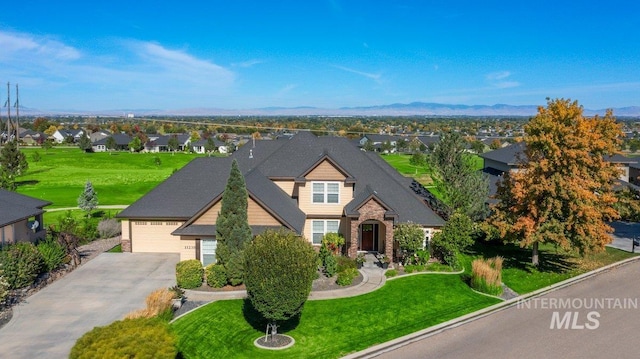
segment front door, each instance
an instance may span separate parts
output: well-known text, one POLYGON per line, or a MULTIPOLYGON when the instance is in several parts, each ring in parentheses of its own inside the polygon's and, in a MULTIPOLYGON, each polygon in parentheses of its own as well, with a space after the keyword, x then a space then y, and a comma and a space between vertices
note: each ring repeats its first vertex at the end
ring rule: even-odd
POLYGON ((374 244, 374 224, 362 224, 361 231, 361 251, 375 251, 374 244))

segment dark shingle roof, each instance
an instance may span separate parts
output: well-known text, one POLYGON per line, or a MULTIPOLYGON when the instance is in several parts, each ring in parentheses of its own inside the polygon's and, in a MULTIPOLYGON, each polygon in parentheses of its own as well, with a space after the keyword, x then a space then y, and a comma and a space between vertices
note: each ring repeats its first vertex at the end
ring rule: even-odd
POLYGON ((0 189, 0 226, 4 226, 43 213, 42 208, 51 204, 51 202, 41 200, 13 192, 2 189, 0 189))
MULTIPOLYGON (((361 151, 344 138, 334 137, 317 137, 307 132, 300 132, 291 139, 274 141, 256 141, 256 145, 247 144, 228 158, 200 158, 193 161, 118 215, 122 218, 174 218, 189 219, 208 205, 223 192, 228 177, 231 160, 235 157, 245 177, 248 190, 255 200, 272 211, 274 215, 293 229, 300 231, 304 225, 305 215, 290 197, 269 179, 296 179, 324 157, 342 169, 356 181, 354 198, 364 198, 367 191, 375 191, 376 198, 389 208, 389 213, 397 214, 400 222, 413 222, 426 225, 443 226, 445 222, 429 208, 409 187, 411 181, 402 176, 377 155, 361 151)), ((354 202, 351 209, 355 210, 358 205, 354 202)))
POLYGON ((518 164, 518 155, 523 154, 525 147, 525 142, 521 142, 478 155, 483 158, 488 159, 507 164, 507 165, 514 166, 518 164))

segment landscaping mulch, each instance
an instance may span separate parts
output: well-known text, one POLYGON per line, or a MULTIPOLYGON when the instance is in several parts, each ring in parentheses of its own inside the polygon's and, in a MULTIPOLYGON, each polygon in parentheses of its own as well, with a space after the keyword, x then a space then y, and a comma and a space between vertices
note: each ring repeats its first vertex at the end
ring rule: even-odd
POLYGON ((285 347, 289 345, 293 342, 293 338, 289 336, 280 334, 274 334, 276 335, 269 336, 268 340, 265 340, 265 336, 260 337, 256 340, 256 344, 261 347, 270 348, 276 349, 285 347))

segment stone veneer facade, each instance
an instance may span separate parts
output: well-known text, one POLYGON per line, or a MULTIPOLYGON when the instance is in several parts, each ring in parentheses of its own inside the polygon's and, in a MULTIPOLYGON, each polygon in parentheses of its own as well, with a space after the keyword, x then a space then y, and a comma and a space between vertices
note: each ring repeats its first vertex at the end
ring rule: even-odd
POLYGON ((384 228, 384 253, 393 261, 393 219, 386 219, 385 216, 386 209, 379 203, 375 199, 371 198, 359 209, 360 217, 351 219, 350 224, 350 245, 347 251, 349 257, 354 258, 357 256, 359 232, 359 226, 364 222, 368 220, 375 220, 381 223, 384 228))

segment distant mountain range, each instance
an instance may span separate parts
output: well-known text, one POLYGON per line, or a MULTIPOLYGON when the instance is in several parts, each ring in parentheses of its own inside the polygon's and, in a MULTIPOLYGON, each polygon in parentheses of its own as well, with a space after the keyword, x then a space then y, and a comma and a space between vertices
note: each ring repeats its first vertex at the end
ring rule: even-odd
MULTIPOLYGON (((239 116, 243 115, 266 116, 369 116, 484 116, 488 117, 515 116, 531 116, 537 114, 537 105, 524 105, 518 106, 502 104, 488 105, 469 105, 414 102, 406 104, 398 103, 386 105, 359 107, 345 107, 333 109, 303 106, 299 107, 270 107, 251 109, 243 109, 193 108, 168 110, 146 109, 128 109, 93 111, 57 110, 46 111, 27 108, 21 109, 21 116, 110 116, 121 117, 127 114, 133 114, 137 117, 150 116, 154 115, 159 116, 239 116)), ((640 106, 614 108, 614 115, 621 117, 640 117, 640 106)), ((585 109, 584 114, 590 116, 605 113, 605 109, 585 109)))

